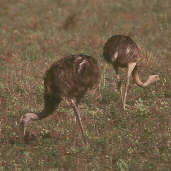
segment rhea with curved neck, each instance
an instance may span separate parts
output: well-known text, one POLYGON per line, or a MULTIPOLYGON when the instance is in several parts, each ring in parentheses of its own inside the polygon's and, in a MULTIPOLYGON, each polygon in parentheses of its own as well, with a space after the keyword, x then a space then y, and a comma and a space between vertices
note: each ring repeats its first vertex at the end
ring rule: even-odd
POLYGON ((44 118, 52 114, 63 98, 67 98, 67 99, 74 111, 77 120, 80 127, 83 138, 86 143, 86 138, 79 113, 78 107, 77 105, 88 89, 92 89, 95 88, 98 92, 100 84, 100 69, 97 62, 93 57, 85 55, 80 54, 78 55, 71 55, 67 56, 52 64, 50 68, 46 72, 44 79, 44 89, 45 87, 44 96, 44 107, 42 111, 38 113, 27 113, 21 117, 20 121, 24 128, 24 136, 27 128, 32 121, 39 120, 44 118))
POLYGON ((130 79, 131 74, 132 75, 135 82, 138 86, 143 87, 147 87, 151 84, 159 80, 159 76, 157 75, 150 75, 146 82, 143 83, 140 78, 137 69, 137 63, 144 58, 144 57, 141 50, 137 45, 129 36, 121 35, 115 35, 111 37, 110 37, 105 44, 103 50, 103 56, 106 61, 111 64, 112 64, 117 76, 118 84, 118 88, 120 91, 121 100, 123 105, 123 109, 125 109, 127 93, 130 79), (119 68, 123 67, 121 68, 127 68, 127 78, 124 95, 123 96, 122 90, 122 86, 119 74, 119 68))

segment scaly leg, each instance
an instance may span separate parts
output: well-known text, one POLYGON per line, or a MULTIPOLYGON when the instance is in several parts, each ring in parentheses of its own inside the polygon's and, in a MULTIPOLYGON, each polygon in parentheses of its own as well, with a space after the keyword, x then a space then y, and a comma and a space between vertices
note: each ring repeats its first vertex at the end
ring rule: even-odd
POLYGON ((129 83, 130 77, 132 73, 132 72, 134 69, 136 65, 136 63, 129 63, 128 66, 127 79, 125 90, 123 102, 123 108, 125 111, 125 107, 127 94, 129 83))
POLYGON ((100 78, 95 88, 93 93, 96 97, 96 101, 97 100, 101 101, 102 98, 100 90, 101 86, 101 80, 100 78))
POLYGON ((123 103, 123 99, 122 86, 122 81, 120 79, 119 73, 117 76, 118 84, 119 85, 117 85, 120 92, 120 94, 122 105, 123 103))
POLYGON ((86 138, 82 124, 81 119, 79 115, 79 111, 76 105, 76 104, 73 99, 70 99, 70 102, 72 107, 74 111, 74 113, 79 124, 81 131, 84 141, 85 145, 87 143, 86 138))
POLYGON ((122 104, 123 104, 123 98, 122 87, 122 83, 120 79, 119 72, 119 68, 115 66, 113 66, 114 69, 116 73, 117 81, 117 88, 120 92, 120 96, 122 104))

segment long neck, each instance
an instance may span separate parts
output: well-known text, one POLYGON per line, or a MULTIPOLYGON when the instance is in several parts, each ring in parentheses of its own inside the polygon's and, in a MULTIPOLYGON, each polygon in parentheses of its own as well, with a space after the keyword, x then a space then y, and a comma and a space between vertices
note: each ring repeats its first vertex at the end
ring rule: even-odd
POLYGON ((21 117, 20 121, 20 125, 23 125, 24 127, 24 135, 26 134, 26 130, 28 126, 31 122, 32 121, 39 120, 44 118, 48 116, 53 113, 53 112, 58 105, 60 103, 61 99, 60 97, 55 97, 57 96, 46 94, 45 92, 44 99, 44 110, 43 108, 42 112, 38 113, 27 113, 21 117))
POLYGON ((134 80, 137 85, 144 88, 149 86, 151 84, 155 82, 157 81, 155 79, 151 79, 150 77, 143 83, 140 79, 138 72, 137 66, 136 66, 133 71, 132 75, 134 80))
POLYGON ((52 96, 45 94, 44 97, 44 108, 41 112, 37 114, 39 118, 40 119, 44 118, 48 116, 53 113, 56 108, 59 104, 61 100, 61 98, 59 97, 52 96))

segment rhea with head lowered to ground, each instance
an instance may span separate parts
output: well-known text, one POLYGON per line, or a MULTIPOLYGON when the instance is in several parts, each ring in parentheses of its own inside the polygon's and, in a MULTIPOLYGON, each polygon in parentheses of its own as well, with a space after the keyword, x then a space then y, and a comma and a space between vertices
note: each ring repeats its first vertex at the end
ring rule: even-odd
POLYGON ((79 114, 78 104, 80 100, 84 95, 87 91, 89 89, 95 88, 95 91, 98 91, 100 84, 100 70, 96 60, 93 57, 85 55, 79 54, 81 55, 72 55, 65 57, 58 61, 53 64, 52 65, 47 71, 44 78, 44 108, 41 112, 37 113, 27 113, 21 117, 20 122, 21 126, 22 124, 24 128, 24 135, 26 134, 26 130, 32 121, 39 120, 40 120, 52 114, 63 98, 67 99, 74 111, 75 115, 80 127, 84 141, 85 142, 86 142, 86 138, 82 124, 79 114))
POLYGON ((106 61, 112 65, 117 75, 118 85, 119 90, 120 88, 120 94, 123 106, 123 109, 125 109, 127 93, 130 79, 131 73, 132 75, 134 80, 137 85, 141 87, 147 87, 151 84, 159 80, 159 76, 157 75, 150 75, 146 82, 143 83, 139 78, 138 69, 137 63, 144 57, 142 54, 141 50, 131 38, 127 36, 121 35, 115 35, 110 38, 107 41, 104 46, 103 51, 103 56, 106 61), (122 87, 119 74, 119 70, 120 66, 122 68, 127 68, 127 78, 124 95, 123 95, 122 91, 122 87))

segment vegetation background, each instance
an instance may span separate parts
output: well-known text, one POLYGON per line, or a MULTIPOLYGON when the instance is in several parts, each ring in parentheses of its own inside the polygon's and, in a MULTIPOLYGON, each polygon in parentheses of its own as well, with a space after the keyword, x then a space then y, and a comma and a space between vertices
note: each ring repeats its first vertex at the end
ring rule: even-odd
MULTIPOLYGON (((0 3, 0 170, 54 170, 58 171, 71 170, 78 171, 89 170, 94 171, 109 170, 124 171, 128 170, 135 171, 168 171, 171 166, 171 128, 171 118, 170 114, 171 108, 171 37, 171 7, 170 0, 87 0, 63 0, 59 1, 51 0, 1 0, 0 3), (89 145, 84 145, 81 135, 79 127, 75 121, 73 111, 63 101, 53 115, 39 122, 35 122, 29 130, 30 134, 25 140, 18 125, 19 118, 25 113, 29 111, 40 111, 43 106, 43 77, 45 72, 53 62, 68 54, 78 54, 81 53, 93 56, 98 60, 102 70, 102 84, 101 88, 102 98, 102 102, 97 102, 91 93, 88 93, 80 105, 80 110, 82 121, 89 139, 89 145), (141 77, 145 80, 149 74, 159 74, 161 80, 147 89, 140 88, 131 83, 128 94, 127 110, 123 111, 121 106, 119 94, 116 90, 116 75, 111 67, 105 63, 102 57, 103 47, 108 38, 116 34, 122 34, 131 36, 142 48, 145 55, 151 56, 149 65, 144 61, 140 67, 141 77)), ((126 70, 121 70, 122 79, 126 77, 126 70)))

